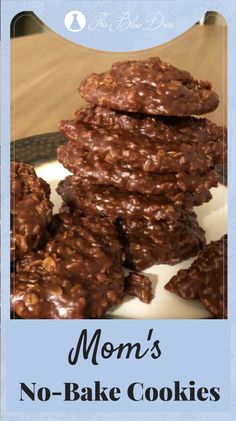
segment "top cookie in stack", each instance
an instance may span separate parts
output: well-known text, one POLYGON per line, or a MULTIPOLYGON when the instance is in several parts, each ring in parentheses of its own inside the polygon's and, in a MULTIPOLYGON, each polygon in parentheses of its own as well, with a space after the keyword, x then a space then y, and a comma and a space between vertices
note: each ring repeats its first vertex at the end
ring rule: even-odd
POLYGON ((219 102, 217 94, 212 90, 209 82, 196 80, 188 73, 162 61, 158 57, 140 61, 127 61, 113 64, 111 70, 101 74, 93 74, 81 82, 79 90, 82 97, 92 104, 76 112, 74 121, 61 121, 60 130, 68 137, 68 144, 58 147, 58 160, 74 174, 59 184, 58 191, 72 210, 90 216, 105 216, 117 221, 117 226, 122 227, 121 240, 125 246, 128 267, 144 269, 148 263, 174 263, 197 253, 204 244, 204 234, 191 210, 193 206, 198 206, 211 199, 210 187, 217 187, 218 177, 213 166, 223 163, 226 156, 226 129, 217 126, 208 120, 191 117, 191 114, 202 114, 215 110, 219 102), (140 261, 140 252, 144 247, 145 261, 140 261), (184 241, 177 242, 184 231, 184 241), (161 249, 169 252, 161 253, 161 249))
POLYGON ((219 103, 218 95, 211 89, 211 84, 207 81, 195 80, 189 72, 177 68, 168 63, 163 62, 159 57, 153 57, 145 60, 138 60, 119 62, 112 65, 111 70, 105 72, 101 74, 93 74, 86 78, 80 85, 79 91, 82 97, 90 103, 99 105, 116 110, 128 112, 138 112, 148 114, 172 116, 188 116, 194 114, 199 115, 211 112, 215 110, 219 103))

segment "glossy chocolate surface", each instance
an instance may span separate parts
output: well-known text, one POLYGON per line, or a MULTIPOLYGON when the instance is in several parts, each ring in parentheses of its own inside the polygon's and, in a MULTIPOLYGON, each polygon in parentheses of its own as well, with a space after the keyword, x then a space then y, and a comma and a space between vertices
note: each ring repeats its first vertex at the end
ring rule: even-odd
POLYGON ((227 318, 227 234, 217 241, 213 241, 204 248, 199 254, 196 260, 192 264, 189 269, 181 270, 167 283, 165 287, 168 291, 173 292, 186 299, 200 299, 201 303, 217 318, 227 318))
POLYGON ((125 291, 126 295, 134 296, 144 303, 149 304, 151 301, 153 297, 152 292, 152 283, 150 279, 146 276, 138 273, 136 272, 132 272, 126 277, 125 278, 125 291))
POLYGON ((197 254, 201 248, 205 245, 205 232, 198 224, 196 214, 192 212, 183 211, 180 219, 176 222, 175 226, 170 227, 168 223, 160 221, 156 221, 149 219, 121 219, 116 222, 119 233, 119 237, 126 257, 125 264, 128 268, 136 270, 143 270, 154 264, 167 264, 172 265, 197 254))
POLYGON ((109 71, 99 74, 93 73, 81 82, 79 87, 79 91, 83 99, 93 104, 97 104, 111 109, 160 115, 181 116, 188 116, 192 114, 200 115, 213 111, 217 108, 219 101, 218 96, 211 88, 210 82, 198 80, 194 79, 189 72, 177 68, 168 63, 163 62, 159 57, 152 57, 145 60, 132 60, 114 63, 109 71))
POLYGON ((63 200, 73 212, 75 210, 83 215, 90 216, 104 216, 112 220, 119 218, 125 218, 129 217, 140 218, 146 217, 158 220, 165 220, 172 224, 179 218, 181 211, 178 207, 174 206, 170 199, 163 195, 152 195, 128 192, 112 186, 103 186, 91 184, 77 176, 69 176, 64 180, 60 181, 56 191, 61 195, 63 200))
POLYGON ((54 216, 50 229, 50 236, 43 249, 32 252, 24 256, 21 261, 16 263, 16 271, 12 274, 11 293, 11 309, 21 318, 57 318, 62 319, 91 318, 102 317, 109 307, 121 302, 124 296, 124 275, 122 267, 123 255, 120 244, 117 239, 117 233, 112 223, 105 219, 75 218, 66 213, 54 216))
POLYGON ((177 173, 163 174, 149 173, 138 169, 134 170, 128 170, 121 165, 108 163, 102 160, 96 152, 91 153, 79 147, 74 141, 69 141, 67 144, 59 146, 57 152, 58 159, 63 165, 63 166, 76 175, 88 180, 91 183, 101 185, 111 185, 129 191, 150 194, 165 194, 174 201, 178 201, 178 194, 182 192, 191 193, 191 196, 196 196, 196 202, 198 202, 198 197, 202 194, 208 195, 208 190, 212 187, 216 187, 218 183, 218 176, 215 170, 211 169, 201 174, 192 174, 184 171, 177 173))
POLYGON ((50 187, 45 181, 40 178, 38 178, 32 166, 24 163, 11 162, 11 261, 20 258, 26 253, 34 249, 39 245, 51 219, 53 206, 49 199, 50 193, 50 187))
POLYGON ((177 118, 172 117, 166 118, 136 114, 127 114, 96 106, 87 106, 77 111, 75 120, 65 120, 60 123, 60 130, 81 149, 85 149, 91 153, 95 153, 104 161, 111 164, 119 164, 128 169, 140 169, 146 172, 168 173, 184 171, 195 172, 203 172, 216 164, 222 164, 226 156, 227 132, 225 128, 220 127, 208 120, 193 117, 177 118))

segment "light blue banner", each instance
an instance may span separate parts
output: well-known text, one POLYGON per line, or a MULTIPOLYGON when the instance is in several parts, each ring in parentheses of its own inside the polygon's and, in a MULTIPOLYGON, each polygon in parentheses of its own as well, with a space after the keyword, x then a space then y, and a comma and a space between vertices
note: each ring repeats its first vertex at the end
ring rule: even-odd
POLYGON ((9 412, 66 411, 70 412, 97 411, 138 411, 162 412, 179 411, 183 412, 198 411, 228 411, 230 406, 230 356, 228 343, 229 335, 229 324, 224 320, 217 322, 213 320, 192 321, 119 321, 115 320, 85 321, 25 321, 15 320, 7 323, 7 341, 10 352, 7 361, 7 391, 7 408, 9 412), (76 357, 76 348, 81 332, 86 326, 89 343, 97 329, 101 329, 101 334, 97 343, 97 350, 95 344, 86 360, 80 352, 76 357), (145 355, 139 359, 135 357, 136 348, 130 353, 130 357, 126 359, 127 347, 123 351, 120 358, 117 350, 109 358, 103 359, 104 346, 106 342, 112 343, 116 349, 122 343, 141 344, 139 356, 145 355), (75 400, 74 393, 68 394, 69 401, 65 401, 66 397, 65 390, 74 390, 63 383, 75 383, 79 385, 78 392, 82 395, 81 389, 89 386, 92 390, 91 401, 75 400), (108 401, 94 401, 100 397, 95 394, 94 382, 100 383, 101 387, 108 387, 106 394, 108 401), (119 388, 118 400, 113 402, 109 395, 109 390, 114 387, 119 388), (211 388, 219 389, 220 400, 216 400, 210 393, 211 388), (192 402, 189 389, 191 384, 195 391, 192 402), (151 351, 154 341, 159 341, 157 349, 151 351), (45 394, 45 390, 39 391, 41 387, 50 389, 50 394, 45 394), (152 329, 151 341, 147 339, 150 329, 152 329), (52 392, 60 392, 63 394, 54 396, 52 392), (158 390, 158 397, 155 393, 150 387, 158 390), (35 391, 34 396, 29 393, 28 389, 35 391), (197 391, 204 388, 203 395, 197 391), (172 389, 160 392, 162 388, 172 389), (28 387, 22 388, 22 383, 28 387), (224 364, 220 363, 224 357, 224 364), (185 391, 183 396, 183 386, 185 391))

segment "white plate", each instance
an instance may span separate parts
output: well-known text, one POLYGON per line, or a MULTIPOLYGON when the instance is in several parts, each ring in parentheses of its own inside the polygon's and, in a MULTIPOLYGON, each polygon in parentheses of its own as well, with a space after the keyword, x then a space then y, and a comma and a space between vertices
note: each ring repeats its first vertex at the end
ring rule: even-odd
MULTIPOLYGON (((191 263, 194 259, 189 259, 173 266, 165 265, 154 265, 143 272, 149 276, 153 284, 153 293, 154 297, 150 305, 142 303, 136 298, 127 298, 123 304, 115 307, 107 313, 112 317, 117 318, 146 319, 201 319, 211 317, 210 313, 196 300, 185 300, 165 290, 164 286, 172 276, 176 274, 179 269, 189 267, 191 263)), ((211 190, 213 197, 210 202, 194 209, 198 216, 199 224, 205 229, 207 243, 213 240, 217 240, 227 232, 227 188, 220 184, 218 188, 214 188, 211 190)), ((62 167, 62 165, 55 161, 36 167, 36 173, 50 184, 52 192, 51 199, 54 204, 54 212, 58 211, 61 204, 61 197, 56 193, 55 189, 59 181, 69 175, 70 173, 62 167)))

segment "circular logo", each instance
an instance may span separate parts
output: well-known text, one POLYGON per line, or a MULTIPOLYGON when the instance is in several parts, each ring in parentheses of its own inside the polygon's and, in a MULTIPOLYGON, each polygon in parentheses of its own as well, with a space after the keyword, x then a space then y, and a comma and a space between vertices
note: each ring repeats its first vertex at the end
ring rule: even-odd
POLYGON ((86 20, 85 16, 82 12, 78 11, 71 11, 65 15, 64 23, 66 27, 69 31, 76 32, 82 31, 86 24, 86 20))

